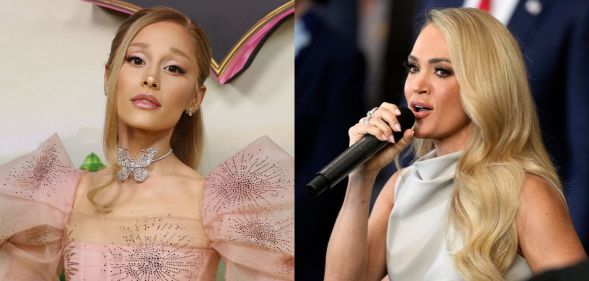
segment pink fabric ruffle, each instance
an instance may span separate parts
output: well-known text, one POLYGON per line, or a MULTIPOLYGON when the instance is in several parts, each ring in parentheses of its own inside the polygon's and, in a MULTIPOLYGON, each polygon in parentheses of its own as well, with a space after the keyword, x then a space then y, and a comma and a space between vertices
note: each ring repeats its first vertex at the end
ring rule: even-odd
POLYGON ((189 235, 183 232, 193 231, 188 221, 177 225, 168 221, 176 218, 164 217, 161 224, 154 223, 160 219, 146 220, 144 228, 141 224, 133 224, 136 228, 125 228, 134 235, 122 237, 134 240, 127 244, 103 239, 99 242, 72 239, 70 227, 96 235, 108 228, 120 229, 122 218, 109 218, 94 215, 100 224, 85 219, 77 222, 84 225, 68 225, 68 234, 64 235, 67 219, 85 214, 71 213, 75 192, 81 173, 73 166, 57 136, 54 135, 33 152, 0 166, 0 280, 36 281, 43 280, 56 281, 64 265, 68 280, 101 280, 116 277, 120 280, 134 280, 137 272, 147 272, 154 276, 164 271, 177 280, 213 280, 219 255, 224 259, 226 266, 226 280, 294 280, 294 159, 267 137, 260 138, 217 167, 205 180, 202 210, 202 224, 211 248, 188 247, 189 235), (152 252, 156 252, 167 258, 156 263, 166 267, 158 271, 143 267, 155 262, 152 252))
POLYGON ((267 137, 262 137, 221 164, 209 174, 205 183, 205 192, 203 202, 203 222, 208 238, 213 241, 212 246, 222 257, 226 264, 226 280, 294 280, 294 159, 267 137))
POLYGON ((60 258, 64 224, 69 214, 80 172, 73 166, 57 136, 53 135, 36 150, 0 166, 0 280, 58 280, 58 274, 61 269, 60 258))

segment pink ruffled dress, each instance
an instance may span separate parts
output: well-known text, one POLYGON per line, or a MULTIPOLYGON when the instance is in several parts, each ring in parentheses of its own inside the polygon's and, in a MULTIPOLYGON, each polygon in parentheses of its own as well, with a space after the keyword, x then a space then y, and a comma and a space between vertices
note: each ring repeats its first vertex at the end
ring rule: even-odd
POLYGON ((214 280, 220 258, 226 266, 225 280, 294 280, 294 204, 293 159, 267 137, 260 138, 214 169, 205 180, 201 188, 177 186, 174 182, 162 182, 162 189, 139 189, 125 200, 130 203, 107 213, 92 212, 85 191, 77 190, 84 174, 72 165, 58 137, 54 135, 33 152, 0 166, 0 280, 36 281, 41 280, 58 280, 59 273, 64 269, 67 280, 103 281, 152 280, 214 280))

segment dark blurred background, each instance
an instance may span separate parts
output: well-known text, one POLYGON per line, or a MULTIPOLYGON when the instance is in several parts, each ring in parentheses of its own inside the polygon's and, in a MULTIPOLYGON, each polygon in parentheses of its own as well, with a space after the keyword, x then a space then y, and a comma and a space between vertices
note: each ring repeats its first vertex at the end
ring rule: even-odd
MULTIPOLYGON (((428 9, 447 7, 474 7, 486 9, 507 26, 519 42, 525 57, 531 89, 536 102, 544 141, 561 178, 573 221, 586 249, 589 245, 589 165, 583 160, 589 156, 589 87, 589 0, 492 0, 488 2, 479 0, 454 1, 428 0, 405 1, 385 0, 297 0, 295 27, 295 91, 296 229, 296 280, 323 280, 325 253, 330 234, 345 193, 345 182, 317 197, 304 187, 315 174, 348 146, 347 130, 372 108, 385 101, 397 104, 404 104, 403 87, 406 75, 402 62, 407 59, 428 9)), ((396 169, 392 165, 381 172, 373 194, 374 199, 386 181, 396 169)))

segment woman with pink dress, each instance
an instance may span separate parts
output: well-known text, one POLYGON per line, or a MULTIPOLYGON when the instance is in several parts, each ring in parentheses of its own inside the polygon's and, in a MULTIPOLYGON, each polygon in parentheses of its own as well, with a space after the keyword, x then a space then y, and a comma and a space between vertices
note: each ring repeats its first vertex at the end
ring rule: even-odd
POLYGON ((67 280, 214 280, 220 259, 226 264, 225 280, 294 280, 293 159, 268 138, 260 138, 217 167, 206 178, 196 172, 202 152, 204 134, 200 106, 206 92, 204 82, 208 76, 211 53, 206 36, 200 28, 186 16, 170 8, 156 7, 138 11, 121 25, 112 43, 110 56, 105 67, 105 92, 107 103, 104 131, 104 151, 109 164, 106 169, 93 173, 81 172, 73 166, 57 136, 51 137, 36 150, 0 166, 0 280, 57 280, 63 268, 67 280))

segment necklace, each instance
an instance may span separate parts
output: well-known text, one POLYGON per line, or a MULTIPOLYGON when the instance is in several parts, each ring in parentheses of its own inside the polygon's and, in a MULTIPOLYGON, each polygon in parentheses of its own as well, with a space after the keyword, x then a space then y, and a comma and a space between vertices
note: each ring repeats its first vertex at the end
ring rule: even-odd
POLYGON ((147 167, 152 163, 156 162, 165 158, 172 154, 172 149, 165 154, 156 158, 154 158, 157 153, 157 148, 150 147, 146 149, 142 149, 137 160, 130 158, 127 148, 117 147, 117 157, 119 164, 121 168, 117 174, 117 179, 122 182, 126 180, 133 173, 133 179, 139 183, 144 182, 148 175, 147 167))

